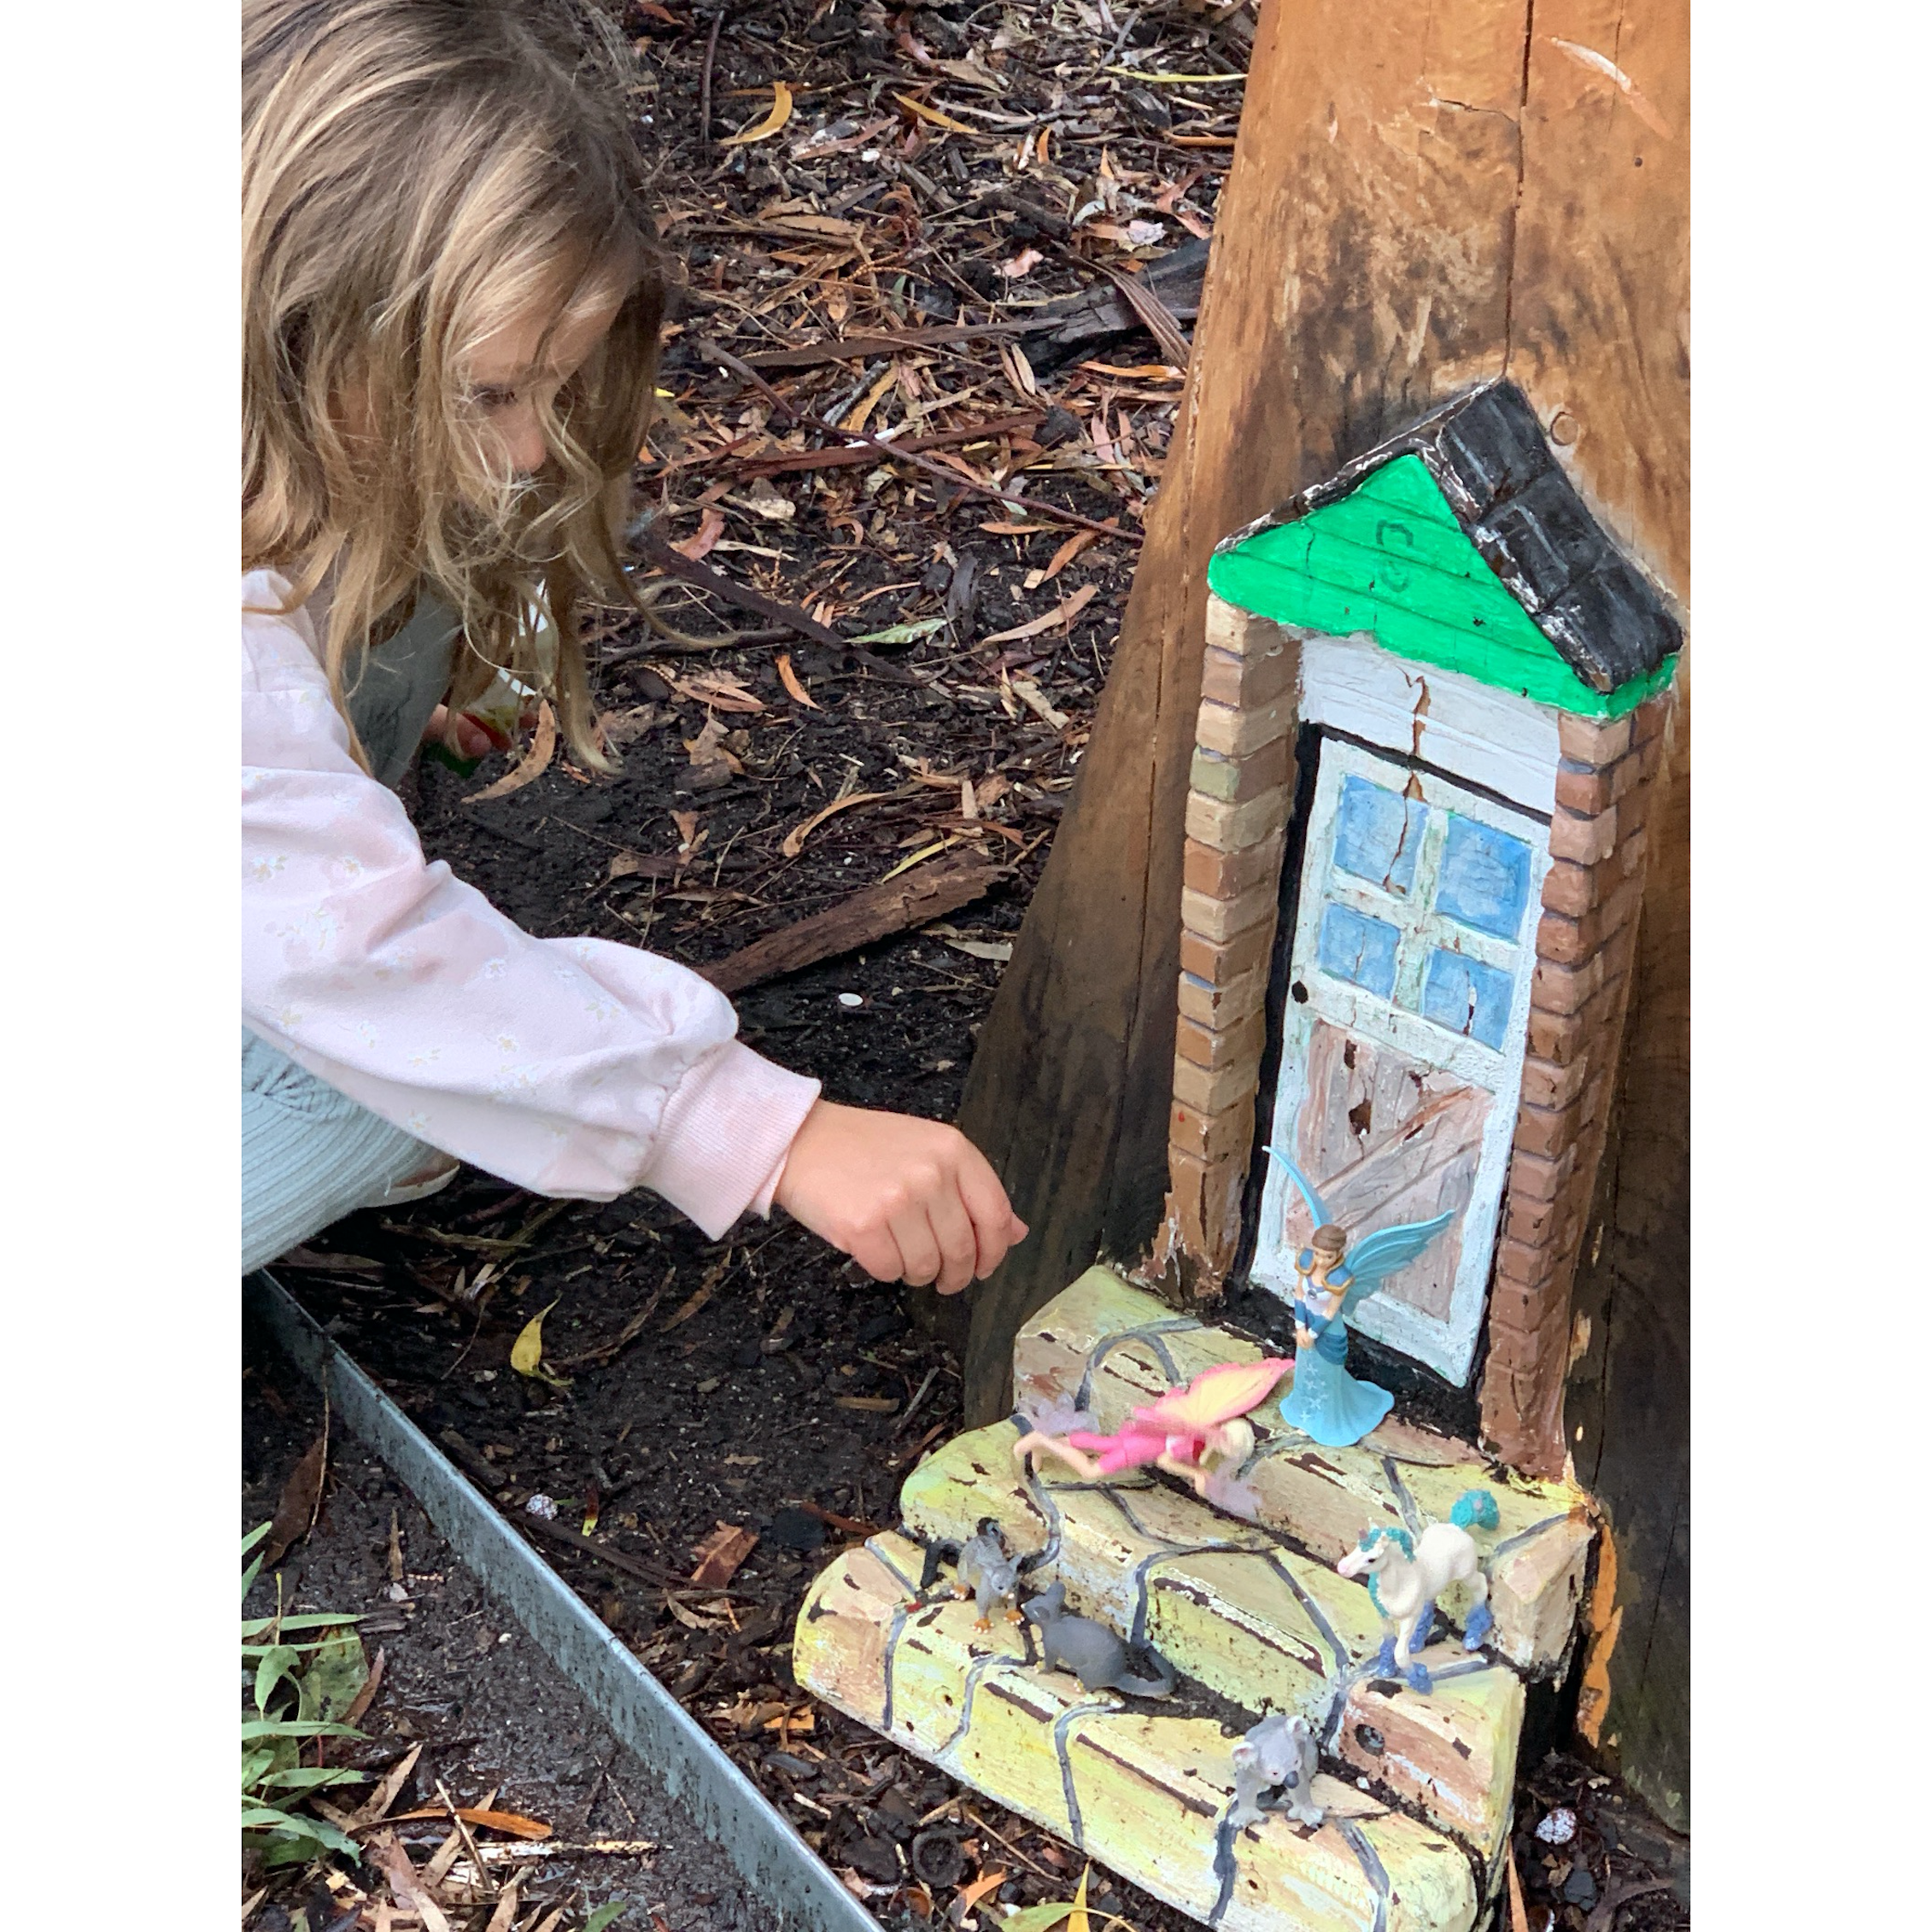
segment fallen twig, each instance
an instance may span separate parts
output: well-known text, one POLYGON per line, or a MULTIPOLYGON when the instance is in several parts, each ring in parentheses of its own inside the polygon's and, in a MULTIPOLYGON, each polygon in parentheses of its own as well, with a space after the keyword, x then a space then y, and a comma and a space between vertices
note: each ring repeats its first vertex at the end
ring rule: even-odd
POLYGON ((699 971, 722 992, 731 994, 942 916, 981 896, 1013 874, 1010 864, 972 861, 960 865, 929 867, 885 883, 861 888, 840 903, 755 941, 699 971))
POLYGON ((1022 498, 980 483, 887 440, 828 422, 793 404, 748 364, 709 340, 700 346, 702 352, 750 382, 791 422, 830 437, 855 442, 892 460, 904 462, 946 484, 950 491, 971 493, 1039 517, 1065 523, 1138 546, 1144 542, 1141 533, 1092 518, 1045 501, 1022 498))

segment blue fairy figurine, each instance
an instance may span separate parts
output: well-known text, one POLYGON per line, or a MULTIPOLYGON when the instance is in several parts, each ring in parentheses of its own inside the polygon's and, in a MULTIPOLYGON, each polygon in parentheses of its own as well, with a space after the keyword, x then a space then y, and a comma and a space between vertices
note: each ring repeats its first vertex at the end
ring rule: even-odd
POLYGON ((1297 1293, 1292 1308, 1297 1344, 1292 1388, 1279 1406, 1285 1421, 1326 1447, 1348 1447, 1360 1442, 1387 1416, 1393 1404, 1392 1395, 1347 1373, 1348 1317, 1392 1274, 1415 1257, 1456 1217, 1452 1211, 1423 1222, 1385 1228, 1361 1238, 1350 1256, 1344 1231, 1332 1221, 1316 1191, 1288 1156, 1272 1145, 1268 1150, 1284 1167, 1306 1202, 1317 1225, 1309 1244, 1297 1256, 1297 1293))

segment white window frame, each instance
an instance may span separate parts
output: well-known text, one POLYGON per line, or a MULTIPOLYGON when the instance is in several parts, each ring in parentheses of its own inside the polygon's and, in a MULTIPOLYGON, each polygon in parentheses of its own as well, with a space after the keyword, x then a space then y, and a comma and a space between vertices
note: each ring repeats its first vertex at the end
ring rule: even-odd
MULTIPOLYGON (((1489 1092, 1494 1096, 1481 1142, 1476 1180, 1463 1220, 1461 1256, 1447 1318, 1437 1319, 1392 1297, 1370 1297, 1352 1319, 1359 1331, 1424 1363, 1459 1386, 1468 1379, 1489 1285, 1500 1209, 1519 1110, 1543 883, 1550 864, 1547 822, 1473 791, 1463 782, 1324 733, 1299 881, 1289 981, 1307 989, 1306 1003, 1285 998, 1280 1071, 1268 1130, 1271 1142, 1290 1149, 1303 1104, 1313 1023, 1318 1017, 1489 1092), (1512 973, 1512 998, 1501 1051, 1447 1030, 1398 1004, 1325 973, 1316 962, 1322 906, 1328 897, 1396 926, 1396 990, 1415 997, 1431 950, 1438 945, 1512 973), (1444 809, 1523 840, 1531 854, 1529 887, 1517 940, 1501 941, 1415 905, 1429 897, 1446 831, 1444 809), (1343 874, 1330 877, 1343 780, 1352 775, 1435 806, 1418 860, 1415 897, 1406 901, 1343 874)), ((1252 1280, 1286 1301, 1295 1293, 1294 1254, 1283 1243, 1283 1225, 1293 1185, 1271 1160, 1262 1198, 1252 1280)))

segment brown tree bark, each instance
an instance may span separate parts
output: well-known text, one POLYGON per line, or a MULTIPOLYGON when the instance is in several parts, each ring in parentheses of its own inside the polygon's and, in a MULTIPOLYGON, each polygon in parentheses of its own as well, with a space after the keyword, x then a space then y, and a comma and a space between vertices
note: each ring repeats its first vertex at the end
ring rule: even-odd
MULTIPOLYGON (((1688 601, 1688 7, 1676 0, 1276 0, 1262 11, 1239 138, 1220 210, 1188 383, 1109 682, 1076 792, 975 1059, 961 1122, 996 1162, 1033 1235, 973 1297, 966 1367, 968 1420, 981 1423, 1004 1411, 1016 1327, 1098 1255, 1132 1262, 1145 1255, 1162 1212, 1178 964, 1183 808, 1198 696, 1207 559, 1215 543, 1473 382, 1508 372, 1525 388, 1598 516, 1681 602, 1688 601)), ((1623 1314, 1597 1329, 1600 1383, 1619 1389, 1616 1349, 1687 1347, 1688 993, 1688 711, 1683 712, 1654 817, 1654 853, 1601 1235, 1578 1289, 1579 1307, 1605 1301, 1613 1279, 1623 1314)), ((1658 1503, 1679 1465, 1634 1453, 1634 1424, 1605 1397, 1591 1469, 1619 1538, 1619 1596, 1648 1601, 1682 1553, 1681 1508, 1658 1503)), ((1603 1742, 1642 1730, 1645 1766, 1662 1764, 1688 1726, 1672 1664, 1633 1668, 1612 1654, 1603 1742)), ((1676 1773, 1631 1764, 1640 1785, 1670 1813, 1676 1773)), ((1641 1425, 1688 1440, 1688 1404, 1641 1425)))

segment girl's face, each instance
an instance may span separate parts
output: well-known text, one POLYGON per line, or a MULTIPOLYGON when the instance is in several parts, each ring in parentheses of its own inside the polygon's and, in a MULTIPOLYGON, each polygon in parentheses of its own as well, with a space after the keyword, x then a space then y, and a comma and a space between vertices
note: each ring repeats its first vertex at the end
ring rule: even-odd
POLYGON ((470 363, 468 395, 484 424, 489 442, 499 448, 512 476, 530 477, 541 470, 550 455, 542 430, 542 414, 605 338, 621 307, 626 290, 616 287, 587 295, 561 314, 553 301, 533 304, 527 312, 512 317, 480 342, 470 363))

